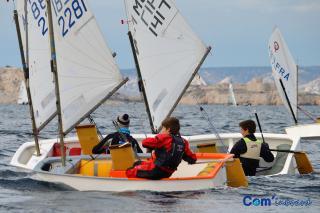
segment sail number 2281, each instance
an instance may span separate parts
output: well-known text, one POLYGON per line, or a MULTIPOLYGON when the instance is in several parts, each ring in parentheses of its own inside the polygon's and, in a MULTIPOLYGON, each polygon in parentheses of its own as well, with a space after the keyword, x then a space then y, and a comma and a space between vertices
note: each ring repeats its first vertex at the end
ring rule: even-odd
MULTIPOLYGON (((51 0, 54 10, 59 25, 61 29, 61 35, 64 37, 80 18, 87 12, 87 8, 85 4, 84 0, 51 0)), ((46 7, 45 0, 28 0, 30 6, 31 12, 34 18, 38 23, 37 23, 43 37, 48 31, 48 27, 46 21, 46 7)))
POLYGON ((87 10, 86 6, 83 0, 53 0, 54 10, 55 13, 58 18, 58 13, 60 16, 58 19, 58 23, 61 28, 61 33, 63 37, 67 34, 72 27, 73 27, 77 20, 79 20, 87 10))

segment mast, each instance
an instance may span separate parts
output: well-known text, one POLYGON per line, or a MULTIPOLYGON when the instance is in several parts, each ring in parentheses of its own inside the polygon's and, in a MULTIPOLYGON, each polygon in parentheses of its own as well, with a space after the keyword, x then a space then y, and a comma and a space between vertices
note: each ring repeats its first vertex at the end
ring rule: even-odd
POLYGON ((32 123, 32 129, 35 142, 36 153, 38 157, 39 156, 41 155, 40 151, 39 140, 38 134, 39 136, 39 131, 37 130, 34 113, 29 83, 29 70, 28 65, 29 67, 28 44, 28 21, 27 14, 28 16, 27 9, 27 1, 25 1, 25 8, 26 28, 26 58, 25 56, 23 48, 23 44, 21 35, 21 31, 18 18, 18 14, 17 10, 14 10, 14 19, 16 27, 17 34, 19 46, 22 65, 24 73, 24 77, 26 88, 28 100, 29 110, 32 123))
MULTIPOLYGON (((182 91, 180 95, 173 106, 170 110, 167 116, 165 117, 169 117, 172 113, 178 104, 185 92, 188 88, 192 81, 195 75, 196 75, 204 61, 210 52, 212 48, 210 47, 212 46, 208 46, 206 51, 204 55, 200 61, 198 65, 193 73, 185 87, 182 91)), ((159 128, 161 128, 160 126, 159 128)))
POLYGON ((27 0, 25 0, 24 9, 25 15, 26 25, 25 23, 26 29, 26 59, 27 67, 29 67, 29 28, 28 24, 29 26, 28 19, 28 13, 27 4, 27 0))
POLYGON ((51 5, 51 0, 46 0, 47 6, 49 31, 49 35, 51 52, 51 69, 53 73, 54 77, 55 85, 56 101, 57 113, 58 117, 59 133, 60 142, 61 156, 62 166, 66 165, 65 153, 64 148, 64 137, 62 119, 61 110, 60 99, 59 86, 58 77, 57 66, 56 55, 55 44, 53 26, 52 14, 51 5))
MULTIPOLYGON (((143 82, 142 77, 138 60, 135 49, 135 47, 132 34, 130 30, 128 32, 129 39, 131 46, 132 51, 134 58, 136 68, 138 77, 138 83, 139 91, 142 93, 146 108, 152 133, 155 134, 157 133, 157 130, 154 128, 153 121, 151 114, 150 109, 148 102, 146 93, 143 82)), ((193 75, 192 79, 194 77, 193 75)))
POLYGON ((292 106, 289 99, 285 88, 281 78, 279 78, 280 83, 283 91, 285 95, 287 103, 288 103, 292 116, 296 125, 297 125, 298 122, 297 121, 295 114, 294 114, 292 106))

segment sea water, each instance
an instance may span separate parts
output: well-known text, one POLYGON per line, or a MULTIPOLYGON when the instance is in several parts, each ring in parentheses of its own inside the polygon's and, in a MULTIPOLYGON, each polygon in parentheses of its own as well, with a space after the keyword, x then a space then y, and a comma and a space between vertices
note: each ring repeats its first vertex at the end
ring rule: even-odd
MULTIPOLYGON (((32 140, 31 125, 28 106, 12 105, 0 105, 0 212, 7 212, 281 212, 320 212, 320 206, 320 141, 302 141, 302 149, 307 151, 315 170, 315 174, 302 176, 298 175, 286 175, 274 177, 249 177, 249 187, 240 189, 224 187, 215 189, 201 191, 168 193, 160 193, 143 191, 137 192, 110 193, 106 192, 79 192, 61 184, 56 184, 33 180, 32 173, 8 165, 12 156, 22 143, 32 140)), ((254 119, 253 110, 257 111, 264 132, 283 133, 286 126, 294 124, 292 119, 283 106, 259 106, 255 107, 241 106, 235 107, 231 106, 207 105, 203 106, 207 115, 202 113, 197 105, 191 106, 179 105, 173 114, 181 120, 181 133, 185 135, 205 134, 213 133, 209 120, 219 132, 239 132, 238 122, 247 119, 254 119)), ((149 124, 143 103, 126 103, 122 104, 105 105, 99 108, 93 115, 100 131, 104 134, 114 131, 112 120, 119 114, 128 113, 131 118, 131 133, 149 133, 149 124)), ((57 138, 57 128, 56 121, 54 121, 40 133, 42 138, 57 138)), ((306 109, 315 115, 320 116, 320 106, 305 106, 306 109)), ((301 114, 299 118, 302 123, 312 122, 301 114)), ((74 131, 70 135, 75 135, 74 131)))

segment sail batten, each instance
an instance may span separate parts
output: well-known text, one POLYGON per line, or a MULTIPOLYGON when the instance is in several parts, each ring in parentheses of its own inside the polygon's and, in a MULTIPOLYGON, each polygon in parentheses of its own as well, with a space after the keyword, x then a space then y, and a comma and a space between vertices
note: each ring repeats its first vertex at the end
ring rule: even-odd
POLYGON ((128 20, 128 26, 133 38, 134 52, 137 58, 137 62, 140 69, 142 83, 144 88, 144 97, 146 105, 150 112, 151 129, 158 130, 161 128, 161 123, 165 118, 171 114, 184 92, 186 88, 190 83, 202 60, 207 53, 207 48, 184 19, 172 0, 156 0, 152 1, 132 0, 126 0, 125 3, 128 20))
POLYGON ((298 96, 297 91, 298 87, 297 82, 297 67, 284 39, 279 29, 275 28, 270 38, 268 47, 270 60, 272 69, 272 75, 273 75, 278 92, 283 102, 290 114, 293 113, 294 119, 296 121, 298 109, 298 104, 297 100, 298 96), (282 80, 283 88, 281 84, 280 79, 282 80))

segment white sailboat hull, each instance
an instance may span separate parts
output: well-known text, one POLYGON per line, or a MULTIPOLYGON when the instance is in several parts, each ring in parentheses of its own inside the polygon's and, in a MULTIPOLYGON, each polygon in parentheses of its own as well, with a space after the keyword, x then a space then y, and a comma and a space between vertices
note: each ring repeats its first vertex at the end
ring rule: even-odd
POLYGON ((287 133, 288 134, 293 135, 297 137, 300 137, 304 139, 309 139, 320 140, 320 123, 316 123, 312 124, 306 124, 298 125, 286 128, 285 130, 287 133))
POLYGON ((157 180, 131 180, 115 178, 116 179, 110 179, 95 177, 74 176, 68 175, 58 175, 47 173, 37 173, 35 178, 44 181, 53 182, 52 180, 57 183, 62 183, 67 185, 77 190, 82 191, 106 191, 111 192, 134 191, 152 191, 163 192, 186 191, 202 190, 225 186, 226 180, 225 174, 225 170, 219 173, 216 177, 212 179, 192 180, 179 180, 175 181, 157 180))
POLYGON ((178 171, 173 174, 172 177, 159 180, 151 180, 135 178, 126 178, 98 177, 67 174, 56 174, 54 173, 37 171, 33 178, 38 180, 50 182, 61 183, 80 191, 103 191, 112 192, 135 191, 150 191, 165 192, 186 191, 203 190, 226 186, 227 179, 226 176, 226 167, 223 165, 213 177, 205 178, 179 177, 179 175, 196 173, 205 167, 205 164, 199 165, 189 165, 185 163, 178 167, 178 171))
MULTIPOLYGON (((54 146, 57 142, 57 139, 49 139, 45 140, 41 140, 39 144, 40 146, 40 151, 41 155, 39 156, 36 155, 35 144, 34 142, 26 142, 21 145, 17 150, 11 160, 10 164, 13 166, 29 170, 33 170, 36 166, 38 163, 47 158, 53 156, 53 152, 54 146)), ((74 144, 74 145, 78 144, 77 139, 76 137, 66 138, 66 143, 71 145, 74 144)))
MULTIPOLYGON (((29 170, 34 170, 37 165, 46 158, 54 156, 54 146, 57 142, 57 139, 41 140, 40 143, 41 156, 36 156, 34 142, 27 142, 21 145, 14 155, 10 163, 13 166, 23 168, 29 170)), ((213 143, 217 146, 219 152, 219 147, 228 146, 229 151, 230 151, 234 143, 238 141, 241 137, 241 134, 237 133, 224 133, 219 135, 225 144, 221 144, 215 135, 211 134, 205 135, 185 136, 186 139, 189 140, 191 147, 200 144, 213 143)), ((266 141, 271 149, 276 149, 280 145, 285 145, 291 150, 300 150, 300 138, 295 136, 291 136, 286 134, 278 134, 264 133, 264 137, 266 141)), ((293 159, 293 154, 289 153, 286 157, 285 161, 281 163, 283 164, 280 169, 276 174, 269 174, 271 175, 290 174, 294 174, 298 172, 295 167, 295 163, 293 159)), ((77 137, 71 137, 65 139, 65 143, 67 148, 67 156, 73 148, 80 147, 77 137)), ((140 142, 147 136, 143 134, 132 135, 140 142)), ((257 138, 261 138, 261 134, 256 134, 257 138)), ((278 154, 274 152, 274 156, 278 154)))

